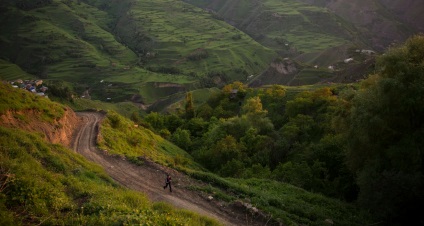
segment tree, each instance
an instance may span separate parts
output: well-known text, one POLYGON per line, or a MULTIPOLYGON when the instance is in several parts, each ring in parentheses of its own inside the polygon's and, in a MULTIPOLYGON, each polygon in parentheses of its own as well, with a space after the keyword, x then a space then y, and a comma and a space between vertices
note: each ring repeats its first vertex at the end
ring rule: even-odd
POLYGON ((244 96, 247 90, 247 85, 246 85, 239 81, 236 81, 223 87, 222 90, 227 95, 232 93, 234 89, 238 91, 238 95, 240 95, 244 96))
POLYGON ((371 210, 374 215, 382 219, 386 224, 397 225, 415 225, 422 224, 422 215, 418 212, 424 200, 424 154, 423 150, 424 144, 424 36, 416 36, 411 38, 402 46, 390 49, 387 53, 378 59, 377 63, 378 73, 369 78, 353 100, 353 104, 348 122, 350 126, 347 133, 348 143, 348 164, 357 177, 357 182, 360 188, 359 203, 371 210))
POLYGON ((157 131, 158 131, 164 128, 164 117, 160 114, 156 112, 151 112, 145 117, 145 121, 152 127, 157 131))
POLYGON ((271 87, 266 89, 264 93, 272 99, 275 100, 277 100, 284 97, 286 93, 286 89, 283 86, 279 85, 272 85, 271 87))
POLYGON ((190 151, 190 146, 192 142, 191 139, 190 135, 190 131, 178 128, 172 135, 171 139, 174 144, 187 151, 190 151))
POLYGON ((186 94, 185 101, 185 112, 187 119, 190 119, 194 117, 195 115, 194 105, 193 101, 193 97, 191 92, 189 92, 186 94))
POLYGON ((256 96, 247 100, 245 105, 243 106, 243 110, 248 116, 251 115, 257 116, 260 117, 265 117, 268 111, 263 109, 261 99, 257 96, 256 96))
POLYGON ((242 153, 243 147, 239 144, 235 138, 229 135, 228 135, 217 142, 212 148, 212 150, 211 155, 212 153, 211 159, 214 163, 213 167, 217 170, 221 168, 221 166, 234 159, 239 159, 242 157, 242 153))

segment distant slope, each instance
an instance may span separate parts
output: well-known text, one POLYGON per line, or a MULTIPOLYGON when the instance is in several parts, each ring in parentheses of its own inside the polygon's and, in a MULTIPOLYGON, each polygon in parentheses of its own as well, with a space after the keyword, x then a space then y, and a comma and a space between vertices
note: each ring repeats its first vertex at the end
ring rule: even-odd
MULTIPOLYGON (((318 54, 322 51, 346 44, 382 51, 393 43, 401 43, 413 34, 424 32, 424 2, 420 0, 403 1, 399 0, 359 0, 355 1, 343 0, 334 1, 330 0, 263 0, 259 1, 253 0, 184 0, 187 2, 212 11, 251 36, 264 45, 276 50, 283 56, 296 56, 300 53, 311 53, 318 54)), ((306 61, 311 61, 311 58, 305 58, 306 61)))
POLYGON ((363 41, 374 47, 376 49, 381 51, 394 42, 401 43, 413 34, 424 31, 423 23, 424 17, 424 2, 420 0, 412 0, 408 1, 396 0, 355 0, 357 1, 341 0, 337 1, 323 0, 318 1, 312 0, 297 0, 314 5, 328 8, 339 16, 352 23, 358 28, 363 41))
MULTIPOLYGON (((228 81, 245 79, 247 75, 261 72, 276 55, 273 51, 262 46, 248 36, 220 20, 215 19, 214 15, 179 1, 136 1, 132 0, 114 1, 87 0, 75 1, 41 0, 36 2, 21 0, 16 2, 0 0, 0 60, 0 65, 15 64, 28 73, 43 79, 68 81, 80 96, 85 89, 89 91, 93 99, 105 100, 109 98, 115 102, 129 100, 135 95, 139 96, 138 101, 150 103, 178 92, 183 92, 192 88, 194 84, 213 86, 222 84, 228 81), (182 89, 168 90, 164 96, 149 92, 149 88, 158 83, 171 83, 181 85, 182 89)), ((0 74, 3 79, 15 77, 0 74)), ((156 86, 160 91, 163 86, 156 86)))
POLYGON ((328 48, 352 42, 356 39, 355 28, 339 17, 323 8, 302 3, 295 0, 277 1, 279 0, 265 0, 261 1, 249 0, 214 0, 210 1, 200 0, 185 0, 188 2, 197 6, 214 11, 218 15, 245 32, 262 44, 276 50, 281 54, 286 56, 295 55, 302 53, 321 51, 328 48))
POLYGON ((381 0, 379 1, 395 14, 398 19, 406 24, 411 26, 415 32, 424 32, 424 12, 423 14, 424 8, 424 2, 420 0, 411 0, 407 1, 393 0, 381 0))
POLYGON ((180 1, 150 0, 152 1, 133 1, 130 12, 120 18, 115 29, 122 39, 143 58, 142 64, 151 69, 162 72, 174 74, 180 73, 203 77, 207 72, 225 72, 230 79, 244 79, 250 73, 259 73, 275 55, 272 51, 262 46, 246 35, 223 21, 215 19, 214 15, 203 10, 180 1), (137 46, 137 39, 149 42, 151 46, 137 46))
POLYGON ((34 76, 29 74, 22 70, 18 65, 10 63, 10 62, 0 59, 0 78, 10 81, 20 79, 29 79, 34 78, 34 76))

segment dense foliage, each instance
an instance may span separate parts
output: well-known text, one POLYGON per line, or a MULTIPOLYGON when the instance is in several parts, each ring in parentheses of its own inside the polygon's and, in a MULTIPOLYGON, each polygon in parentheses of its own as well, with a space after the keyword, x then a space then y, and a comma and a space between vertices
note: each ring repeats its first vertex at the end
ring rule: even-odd
MULTIPOLYGON (((224 87, 220 93, 212 97, 203 105, 197 108, 196 117, 179 117, 173 114, 161 115, 157 113, 151 113, 143 119, 158 132, 166 129, 170 134, 170 140, 191 153, 196 160, 212 171, 226 177, 251 178, 272 178, 279 181, 291 183, 309 190, 322 193, 331 196, 350 200, 355 197, 355 184, 346 185, 346 181, 354 181, 352 176, 344 163, 343 141, 341 136, 337 134, 332 126, 332 118, 337 112, 339 101, 336 95, 339 91, 335 88, 324 88, 301 93, 294 98, 285 98, 286 92, 284 87, 277 85, 255 90, 248 88, 240 82, 235 82, 224 87)), ((182 114, 187 116, 187 110, 182 114)))
MULTIPOLYGON (((100 148, 106 150, 111 154, 124 156, 134 164, 143 165, 143 161, 147 159, 178 169, 193 178, 207 183, 192 185, 182 183, 190 189, 196 190, 211 196, 216 200, 219 200, 221 205, 226 206, 240 205, 242 202, 246 202, 271 215, 271 220, 268 215, 265 220, 269 220, 269 225, 273 225, 283 223, 287 225, 296 225, 300 223, 308 225, 326 225, 325 220, 329 219, 337 225, 363 225, 369 221, 369 216, 352 204, 326 197, 322 195, 306 191, 302 189, 289 184, 267 179, 239 179, 223 178, 215 174, 206 171, 193 161, 192 157, 180 149, 172 145, 162 138, 143 127, 149 127, 140 117, 135 114, 131 118, 144 126, 135 127, 131 121, 113 112, 108 112, 106 119, 102 122, 101 131, 100 148)), ((203 126, 207 126, 207 121, 197 117, 190 119, 188 124, 183 128, 184 120, 174 115, 163 116, 157 113, 151 113, 145 119, 160 129, 159 133, 184 149, 188 150, 193 147, 192 139, 198 143, 198 139, 193 137, 190 131, 201 131, 203 126), (164 129, 167 125, 170 130, 164 129)), ((225 146, 225 142, 220 142, 219 146, 228 148, 221 152, 217 147, 216 151, 221 153, 230 150, 231 146, 225 146)), ((254 175, 248 174, 252 177, 264 177, 256 170, 254 175)), ((210 160, 219 165, 216 159, 211 156, 210 160)), ((229 142, 236 143, 233 138, 228 137, 229 142)), ((259 165, 251 167, 258 171, 259 165)), ((224 154, 221 158, 227 158, 224 154)), ((221 170, 224 176, 225 171, 221 170)))
POLYGON ((423 151, 424 143, 422 138, 424 133, 424 36, 417 36, 408 40, 405 45, 390 50, 378 60, 380 70, 363 84, 362 88, 353 99, 350 117, 346 120, 349 127, 346 135, 348 143, 348 164, 357 177, 357 182, 360 188, 359 201, 363 206, 370 208, 375 215, 393 223, 415 225, 422 224, 424 220, 418 207, 423 205, 424 199, 424 155, 423 151))
POLYGON ((407 222, 414 224, 422 222, 417 208, 423 201, 423 160, 422 147, 424 100, 424 36, 416 36, 407 41, 405 45, 392 49, 386 54, 379 58, 376 74, 372 75, 359 86, 347 85, 322 88, 302 92, 294 96, 289 94, 284 87, 276 85, 257 89, 251 89, 238 82, 225 86, 219 94, 213 95, 203 106, 197 106, 195 117, 181 117, 177 115, 152 113, 143 119, 156 130, 167 130, 172 141, 192 154, 197 161, 213 172, 225 177, 246 178, 271 178, 278 181, 290 183, 308 190, 344 200, 358 202, 363 208, 371 211, 377 220, 392 224, 401 224, 407 222))

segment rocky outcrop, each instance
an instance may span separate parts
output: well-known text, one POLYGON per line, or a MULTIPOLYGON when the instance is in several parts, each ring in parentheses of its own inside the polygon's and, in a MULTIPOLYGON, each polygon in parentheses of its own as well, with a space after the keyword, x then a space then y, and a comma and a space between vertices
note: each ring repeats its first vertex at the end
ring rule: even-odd
POLYGON ((286 60, 282 62, 275 62, 271 63, 271 68, 275 69, 277 72, 283 75, 288 75, 293 74, 298 72, 298 70, 294 62, 290 60, 286 60))
POLYGON ((288 59, 278 59, 271 63, 269 68, 263 73, 259 76, 254 79, 250 84, 251 87, 257 87, 265 85, 274 84, 278 84, 287 85, 299 71, 300 67, 295 61, 288 59))
POLYGON ((0 126, 12 128, 17 128, 22 129, 29 132, 34 132, 41 133, 44 138, 51 143, 62 144, 68 147, 70 147, 73 137, 74 130, 76 129, 80 122, 79 118, 76 116, 74 111, 69 108, 64 108, 64 113, 62 117, 51 122, 46 121, 41 119, 45 113, 34 110, 8 111, 0 115, 0 126))

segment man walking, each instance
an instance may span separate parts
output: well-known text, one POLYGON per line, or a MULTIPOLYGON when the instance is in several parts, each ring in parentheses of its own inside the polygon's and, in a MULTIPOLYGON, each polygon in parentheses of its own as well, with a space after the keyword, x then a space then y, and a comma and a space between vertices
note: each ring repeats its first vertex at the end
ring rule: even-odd
POLYGON ((164 187, 162 188, 167 189, 165 188, 169 186, 170 192, 172 192, 171 182, 172 180, 170 175, 168 173, 165 181, 166 183, 164 187))

